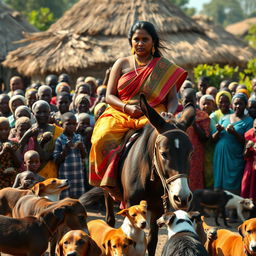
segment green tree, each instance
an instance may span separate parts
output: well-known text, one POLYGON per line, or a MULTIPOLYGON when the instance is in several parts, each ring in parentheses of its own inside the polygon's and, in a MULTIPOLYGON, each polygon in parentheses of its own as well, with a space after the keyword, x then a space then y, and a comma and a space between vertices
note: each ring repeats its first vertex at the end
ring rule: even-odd
POLYGON ((187 14, 188 16, 192 16, 195 15, 196 11, 196 9, 195 8, 191 8, 186 6, 189 2, 189 0, 170 0, 171 3, 181 8, 181 10, 187 14))
POLYGON ((223 25, 227 25, 241 20, 244 18, 244 13, 239 1, 237 0, 224 0, 226 1, 220 0, 211 0, 208 4, 204 4, 203 7, 202 13, 207 15, 208 16, 212 17, 215 22, 223 25))
POLYGON ((247 40, 250 45, 251 46, 255 48, 256 48, 256 25, 254 24, 255 25, 251 25, 250 30, 249 28, 248 34, 245 38, 245 40, 247 40))
POLYGON ((50 10, 49 8, 41 8, 38 10, 34 10, 28 13, 28 19, 29 23, 33 25, 40 30, 45 31, 43 30, 47 30, 50 26, 51 24, 55 22, 55 19, 53 14, 50 10))
POLYGON ((243 10, 246 17, 252 17, 256 16, 256 1, 254 0, 240 0, 240 4, 243 10))

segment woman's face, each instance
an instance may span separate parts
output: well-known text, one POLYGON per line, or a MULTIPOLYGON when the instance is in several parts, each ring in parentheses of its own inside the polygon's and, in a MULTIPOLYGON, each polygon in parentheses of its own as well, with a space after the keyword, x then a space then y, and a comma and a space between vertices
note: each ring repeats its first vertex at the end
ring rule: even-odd
POLYGON ((4 142, 8 140, 9 132, 10 134, 10 129, 9 122, 4 122, 6 121, 0 123, 0 141, 4 142))
POLYGON ((202 110, 209 114, 209 116, 212 112, 214 107, 214 105, 213 101, 208 99, 204 99, 201 105, 200 106, 201 110, 202 110))
POLYGON ((32 106, 37 100, 37 95, 36 97, 37 93, 36 91, 31 91, 27 96, 27 101, 29 106, 32 107, 32 106))
POLYGON ((41 124, 48 124, 50 116, 50 112, 47 106, 43 105, 37 105, 35 109, 34 110, 34 114, 38 124, 40 125, 41 124))
POLYGON ((254 101, 249 101, 248 104, 248 112, 250 116, 254 119, 256 118, 256 102, 254 101))
POLYGON ((78 113, 87 113, 89 110, 90 104, 88 100, 86 99, 82 99, 77 105, 77 109, 78 113))
POLYGON ((223 96, 220 96, 218 104, 219 105, 219 109, 220 109, 222 113, 227 113, 229 110, 230 103, 229 98, 225 95, 221 95, 223 96))
POLYGON ((69 111, 70 100, 69 99, 67 96, 59 96, 57 100, 56 105, 57 106, 59 110, 62 114, 69 111))
POLYGON ((17 119, 21 117, 26 117, 31 118, 31 116, 29 112, 25 109, 20 109, 22 110, 18 110, 17 114, 16 112, 16 117, 17 119))
POLYGON ((4 114, 8 114, 10 112, 9 105, 9 97, 2 97, 0 100, 0 111, 4 114))
POLYGON ((12 109, 13 114, 14 113, 16 109, 20 106, 24 105, 23 101, 19 99, 15 100, 14 100, 11 105, 12 109))
POLYGON ((25 133, 25 132, 31 128, 31 124, 30 124, 27 122, 23 123, 22 123, 19 125, 18 126, 16 129, 16 133, 19 138, 23 138, 22 137, 25 133))
POLYGON ((50 103, 52 95, 51 91, 48 89, 44 89, 46 90, 41 91, 39 95, 38 95, 40 100, 43 100, 49 103, 50 103))
POLYGON ((133 35, 132 38, 132 47, 135 51, 135 53, 139 56, 146 56, 151 54, 152 50, 152 48, 154 44, 153 40, 151 36, 146 30, 142 29, 137 29, 133 35))
POLYGON ((234 111, 237 116, 241 116, 245 113, 244 112, 246 105, 245 101, 239 98, 235 98, 233 102, 233 109, 234 111))

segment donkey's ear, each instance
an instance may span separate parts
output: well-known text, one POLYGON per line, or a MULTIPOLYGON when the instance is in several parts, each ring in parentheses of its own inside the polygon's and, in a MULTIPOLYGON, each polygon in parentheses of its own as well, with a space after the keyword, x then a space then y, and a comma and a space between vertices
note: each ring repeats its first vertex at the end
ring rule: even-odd
POLYGON ((182 112, 181 116, 178 121, 177 126, 181 129, 185 131, 186 131, 187 128, 194 122, 196 114, 196 110, 195 106, 191 103, 190 103, 188 104, 187 104, 182 112))
POLYGON ((166 121, 149 105, 144 94, 140 94, 140 105, 141 109, 144 114, 148 119, 150 121, 151 125, 155 127, 158 132, 161 133, 166 125, 166 121))

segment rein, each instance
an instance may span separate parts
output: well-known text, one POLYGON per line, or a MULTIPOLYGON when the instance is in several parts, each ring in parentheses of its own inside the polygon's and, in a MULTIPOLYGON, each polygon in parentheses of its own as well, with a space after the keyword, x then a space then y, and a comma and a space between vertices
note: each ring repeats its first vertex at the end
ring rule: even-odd
MULTIPOLYGON (((156 172, 160 178, 162 185, 163 185, 164 193, 161 197, 163 201, 163 203, 164 213, 168 212, 168 202, 167 200, 169 191, 168 186, 168 184, 172 183, 174 181, 179 178, 185 178, 189 177, 185 174, 180 174, 174 175, 170 177, 167 179, 163 176, 163 172, 161 166, 157 153, 157 146, 156 148, 157 142, 157 138, 155 143, 153 159, 150 180, 153 181, 154 181, 154 170, 156 170, 156 172)), ((182 132, 183 133, 187 135, 186 133, 178 128, 168 131, 168 133, 170 133, 176 131, 182 132)), ((166 132, 162 134, 163 136, 166 132)))

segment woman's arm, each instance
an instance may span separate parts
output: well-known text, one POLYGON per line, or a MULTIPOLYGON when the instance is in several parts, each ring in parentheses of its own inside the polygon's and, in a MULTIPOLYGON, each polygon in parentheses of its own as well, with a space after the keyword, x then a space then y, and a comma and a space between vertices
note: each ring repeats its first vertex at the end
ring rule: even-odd
POLYGON ((118 81, 122 74, 122 68, 127 62, 128 64, 128 60, 124 58, 120 59, 118 59, 113 66, 111 70, 107 87, 106 96, 106 102, 114 108, 120 111, 128 114, 132 117, 134 118, 138 118, 143 115, 139 105, 133 105, 127 104, 123 102, 118 98, 117 93, 117 87, 118 81))
POLYGON ((176 112, 178 105, 178 97, 177 95, 176 84, 171 90, 167 96, 168 103, 167 104, 167 111, 173 114, 176 112))
POLYGON ((216 132, 212 134, 212 140, 215 142, 217 142, 220 136, 222 130, 224 130, 224 127, 219 124, 216 124, 216 127, 217 131, 216 132))

